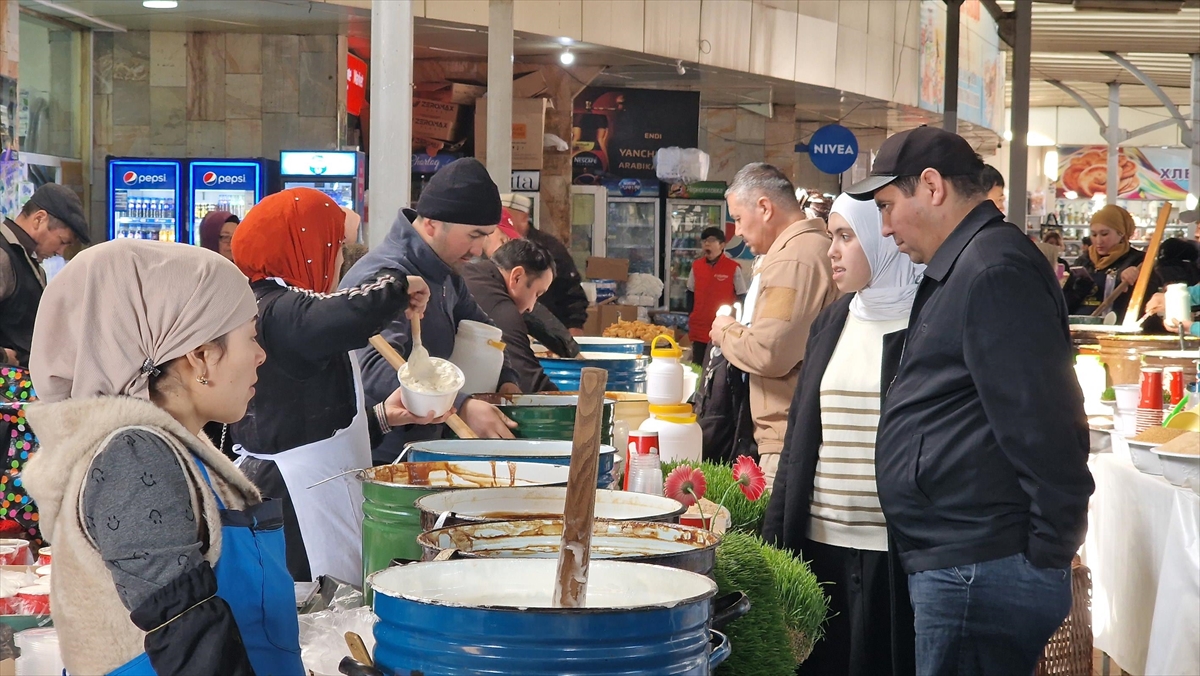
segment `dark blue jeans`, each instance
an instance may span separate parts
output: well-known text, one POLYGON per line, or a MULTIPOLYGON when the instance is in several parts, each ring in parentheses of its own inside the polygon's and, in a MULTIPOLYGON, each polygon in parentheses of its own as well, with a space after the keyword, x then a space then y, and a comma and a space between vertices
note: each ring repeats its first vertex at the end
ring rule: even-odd
POLYGON ((917 675, 922 676, 947 675, 970 676, 1027 676, 1032 674, 1047 642, 1069 613, 1072 600, 1070 569, 1044 569, 1033 566, 1022 553, 1001 559, 909 575, 909 590, 915 616, 917 675))

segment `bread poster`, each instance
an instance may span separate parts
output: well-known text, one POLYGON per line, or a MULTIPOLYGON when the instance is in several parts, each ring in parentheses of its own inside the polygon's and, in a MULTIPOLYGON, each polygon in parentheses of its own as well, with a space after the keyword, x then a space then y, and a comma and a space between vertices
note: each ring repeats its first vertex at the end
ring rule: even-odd
MULTIPOLYGON (((1121 147, 1118 152, 1118 196, 1125 199, 1142 200, 1184 200, 1188 189, 1189 158, 1187 149, 1121 147)), ((1090 198, 1097 194, 1107 194, 1107 146, 1102 146, 1060 147, 1059 180, 1056 184, 1056 195, 1061 198, 1090 198)))

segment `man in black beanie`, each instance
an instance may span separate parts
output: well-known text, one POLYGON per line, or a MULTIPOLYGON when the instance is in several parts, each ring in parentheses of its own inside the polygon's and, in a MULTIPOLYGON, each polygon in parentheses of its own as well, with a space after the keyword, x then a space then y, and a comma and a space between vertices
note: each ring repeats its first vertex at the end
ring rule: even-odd
MULTIPOLYGON (((425 279, 431 290, 431 299, 421 323, 422 342, 432 356, 448 359, 452 353, 459 322, 469 320, 495 325, 474 299, 459 272, 462 265, 482 254, 485 240, 496 228, 501 218, 501 202, 498 190, 481 162, 472 158, 463 158, 437 172, 420 195, 416 210, 402 209, 386 238, 350 269, 340 284, 342 289, 353 288, 375 277, 382 268, 398 269, 425 279)), ((491 404, 460 394, 455 404, 460 416, 482 438, 512 438, 516 424, 491 404)), ((396 371, 371 347, 359 352, 367 406, 384 401, 396 388, 396 371)), ((392 429, 374 450, 374 463, 383 464, 393 462, 407 442, 442 437, 444 425, 392 429)), ((412 349, 410 323, 402 313, 380 333, 405 357, 412 349)), ((506 359, 500 376, 501 392, 519 393, 518 378, 506 359)))

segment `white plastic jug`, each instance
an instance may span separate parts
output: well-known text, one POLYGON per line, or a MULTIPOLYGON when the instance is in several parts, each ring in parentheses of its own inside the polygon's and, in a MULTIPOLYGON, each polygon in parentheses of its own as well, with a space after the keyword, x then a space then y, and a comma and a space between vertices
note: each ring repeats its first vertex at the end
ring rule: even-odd
POLYGON ((647 398, 651 405, 669 405, 678 404, 683 401, 683 367, 680 361, 683 352, 669 335, 660 334, 651 341, 651 352, 652 360, 647 368, 647 398), (661 348, 655 346, 663 339, 670 345, 661 348))
POLYGON ((656 431, 659 436, 659 449, 661 462, 665 463, 685 460, 699 463, 702 459, 703 433, 690 404, 664 405, 650 404, 651 417, 642 423, 639 429, 645 431, 656 431))
POLYGON ((464 320, 459 323, 453 350, 449 360, 461 369, 465 376, 465 383, 460 392, 464 394, 493 393, 497 391, 499 377, 503 366, 505 345, 502 341, 503 333, 501 329, 487 324, 470 320, 464 320))

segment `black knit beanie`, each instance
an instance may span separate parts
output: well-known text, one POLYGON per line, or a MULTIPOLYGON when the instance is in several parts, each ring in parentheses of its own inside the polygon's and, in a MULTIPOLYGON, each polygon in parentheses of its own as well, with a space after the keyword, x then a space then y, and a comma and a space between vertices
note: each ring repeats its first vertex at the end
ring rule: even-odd
POLYGON ((501 219, 501 203, 499 191, 483 164, 474 158, 463 158, 452 163, 437 172, 422 191, 416 206, 417 213, 427 219, 449 223, 477 226, 496 226, 501 219))

